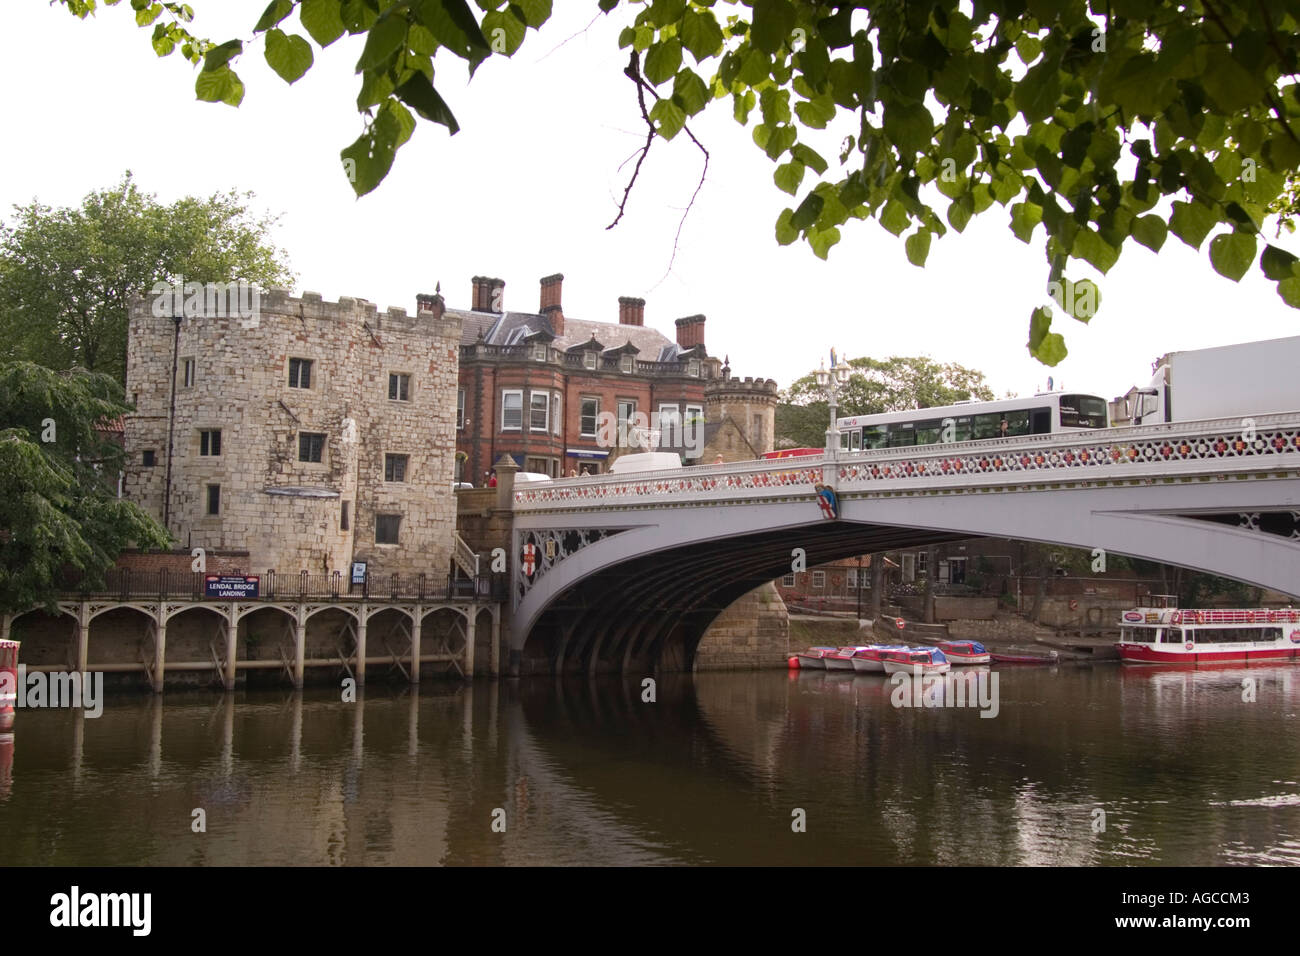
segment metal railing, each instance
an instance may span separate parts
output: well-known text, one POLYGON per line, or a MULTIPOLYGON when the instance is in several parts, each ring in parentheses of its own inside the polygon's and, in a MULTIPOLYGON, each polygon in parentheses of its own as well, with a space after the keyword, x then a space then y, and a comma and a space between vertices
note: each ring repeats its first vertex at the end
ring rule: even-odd
POLYGON ((345 572, 280 572, 270 569, 258 575, 232 573, 223 576, 234 578, 257 577, 257 595, 235 598, 208 596, 207 582, 224 575, 209 573, 135 570, 128 568, 114 568, 106 572, 102 585, 95 587, 71 584, 63 592, 68 599, 119 600, 148 599, 165 600, 316 601, 411 600, 503 600, 506 594, 505 575, 480 575, 468 577, 437 573, 369 575, 360 583, 353 583, 345 572))

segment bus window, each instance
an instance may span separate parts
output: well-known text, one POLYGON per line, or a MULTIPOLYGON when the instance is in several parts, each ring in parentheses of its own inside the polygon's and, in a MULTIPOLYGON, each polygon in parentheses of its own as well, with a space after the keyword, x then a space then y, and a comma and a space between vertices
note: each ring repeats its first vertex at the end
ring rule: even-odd
POLYGON ((875 426, 865 426, 862 430, 862 445, 864 449, 874 449, 888 446, 888 437, 889 429, 888 425, 879 425, 875 426))
POLYGON ((852 451, 860 451, 862 448, 862 437, 860 431, 856 430, 850 433, 851 436, 850 443, 852 451))
POLYGON ((920 445, 936 444, 940 438, 941 424, 940 420, 926 420, 915 423, 915 444, 920 445))
POLYGON ((1049 434, 1052 430, 1052 412, 1051 408, 1046 407, 1030 409, 1030 430, 1032 434, 1049 434))
POLYGON ((1107 405, 1103 399, 1084 395, 1061 395, 1059 400, 1061 428, 1106 428, 1108 424, 1107 405))
POLYGON ((1008 436, 1014 437, 1030 434, 1030 416, 1028 410, 1022 409, 1008 411, 1003 416, 1008 423, 1008 436))
POLYGON ((999 437, 999 426, 1002 419, 1001 414, 993 413, 974 416, 972 420, 972 437, 976 440, 986 439, 999 437))
POLYGON ((916 445, 916 437, 913 423, 901 423, 890 426, 888 440, 888 447, 899 447, 916 445))
POLYGON ((954 422, 955 428, 955 435, 954 440, 958 442, 968 441, 972 439, 972 422, 971 418, 967 416, 957 418, 954 422))

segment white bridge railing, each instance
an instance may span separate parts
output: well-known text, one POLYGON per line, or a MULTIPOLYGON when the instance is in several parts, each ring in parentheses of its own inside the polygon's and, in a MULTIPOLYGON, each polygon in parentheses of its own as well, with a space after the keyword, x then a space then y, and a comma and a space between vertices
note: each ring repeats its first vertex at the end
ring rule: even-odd
POLYGON ((832 458, 813 456, 700 466, 665 471, 557 480, 515 490, 514 507, 517 512, 567 510, 635 506, 702 504, 739 500, 775 500, 810 496, 823 481, 844 493, 1035 484, 1097 480, 1187 478, 1300 467, 1300 412, 1277 415, 1154 425, 843 453, 832 458))

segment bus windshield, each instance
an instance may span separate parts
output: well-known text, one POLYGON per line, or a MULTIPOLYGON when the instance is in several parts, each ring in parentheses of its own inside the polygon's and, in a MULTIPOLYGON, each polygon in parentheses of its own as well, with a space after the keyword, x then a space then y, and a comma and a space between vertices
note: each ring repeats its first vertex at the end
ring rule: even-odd
POLYGON ((1062 428, 1106 428, 1108 424, 1108 413, 1107 404, 1102 398, 1080 395, 1061 395, 1060 400, 1060 423, 1062 428))

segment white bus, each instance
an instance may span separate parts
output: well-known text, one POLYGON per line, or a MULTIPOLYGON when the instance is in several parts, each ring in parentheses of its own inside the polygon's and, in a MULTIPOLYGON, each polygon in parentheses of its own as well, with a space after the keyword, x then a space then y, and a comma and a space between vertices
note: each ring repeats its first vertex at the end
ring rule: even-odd
POLYGON ((1017 399, 963 402, 953 405, 874 415, 844 417, 837 420, 842 450, 848 451, 921 445, 1088 430, 1109 427, 1107 401, 1095 396, 1053 392, 1017 399))

